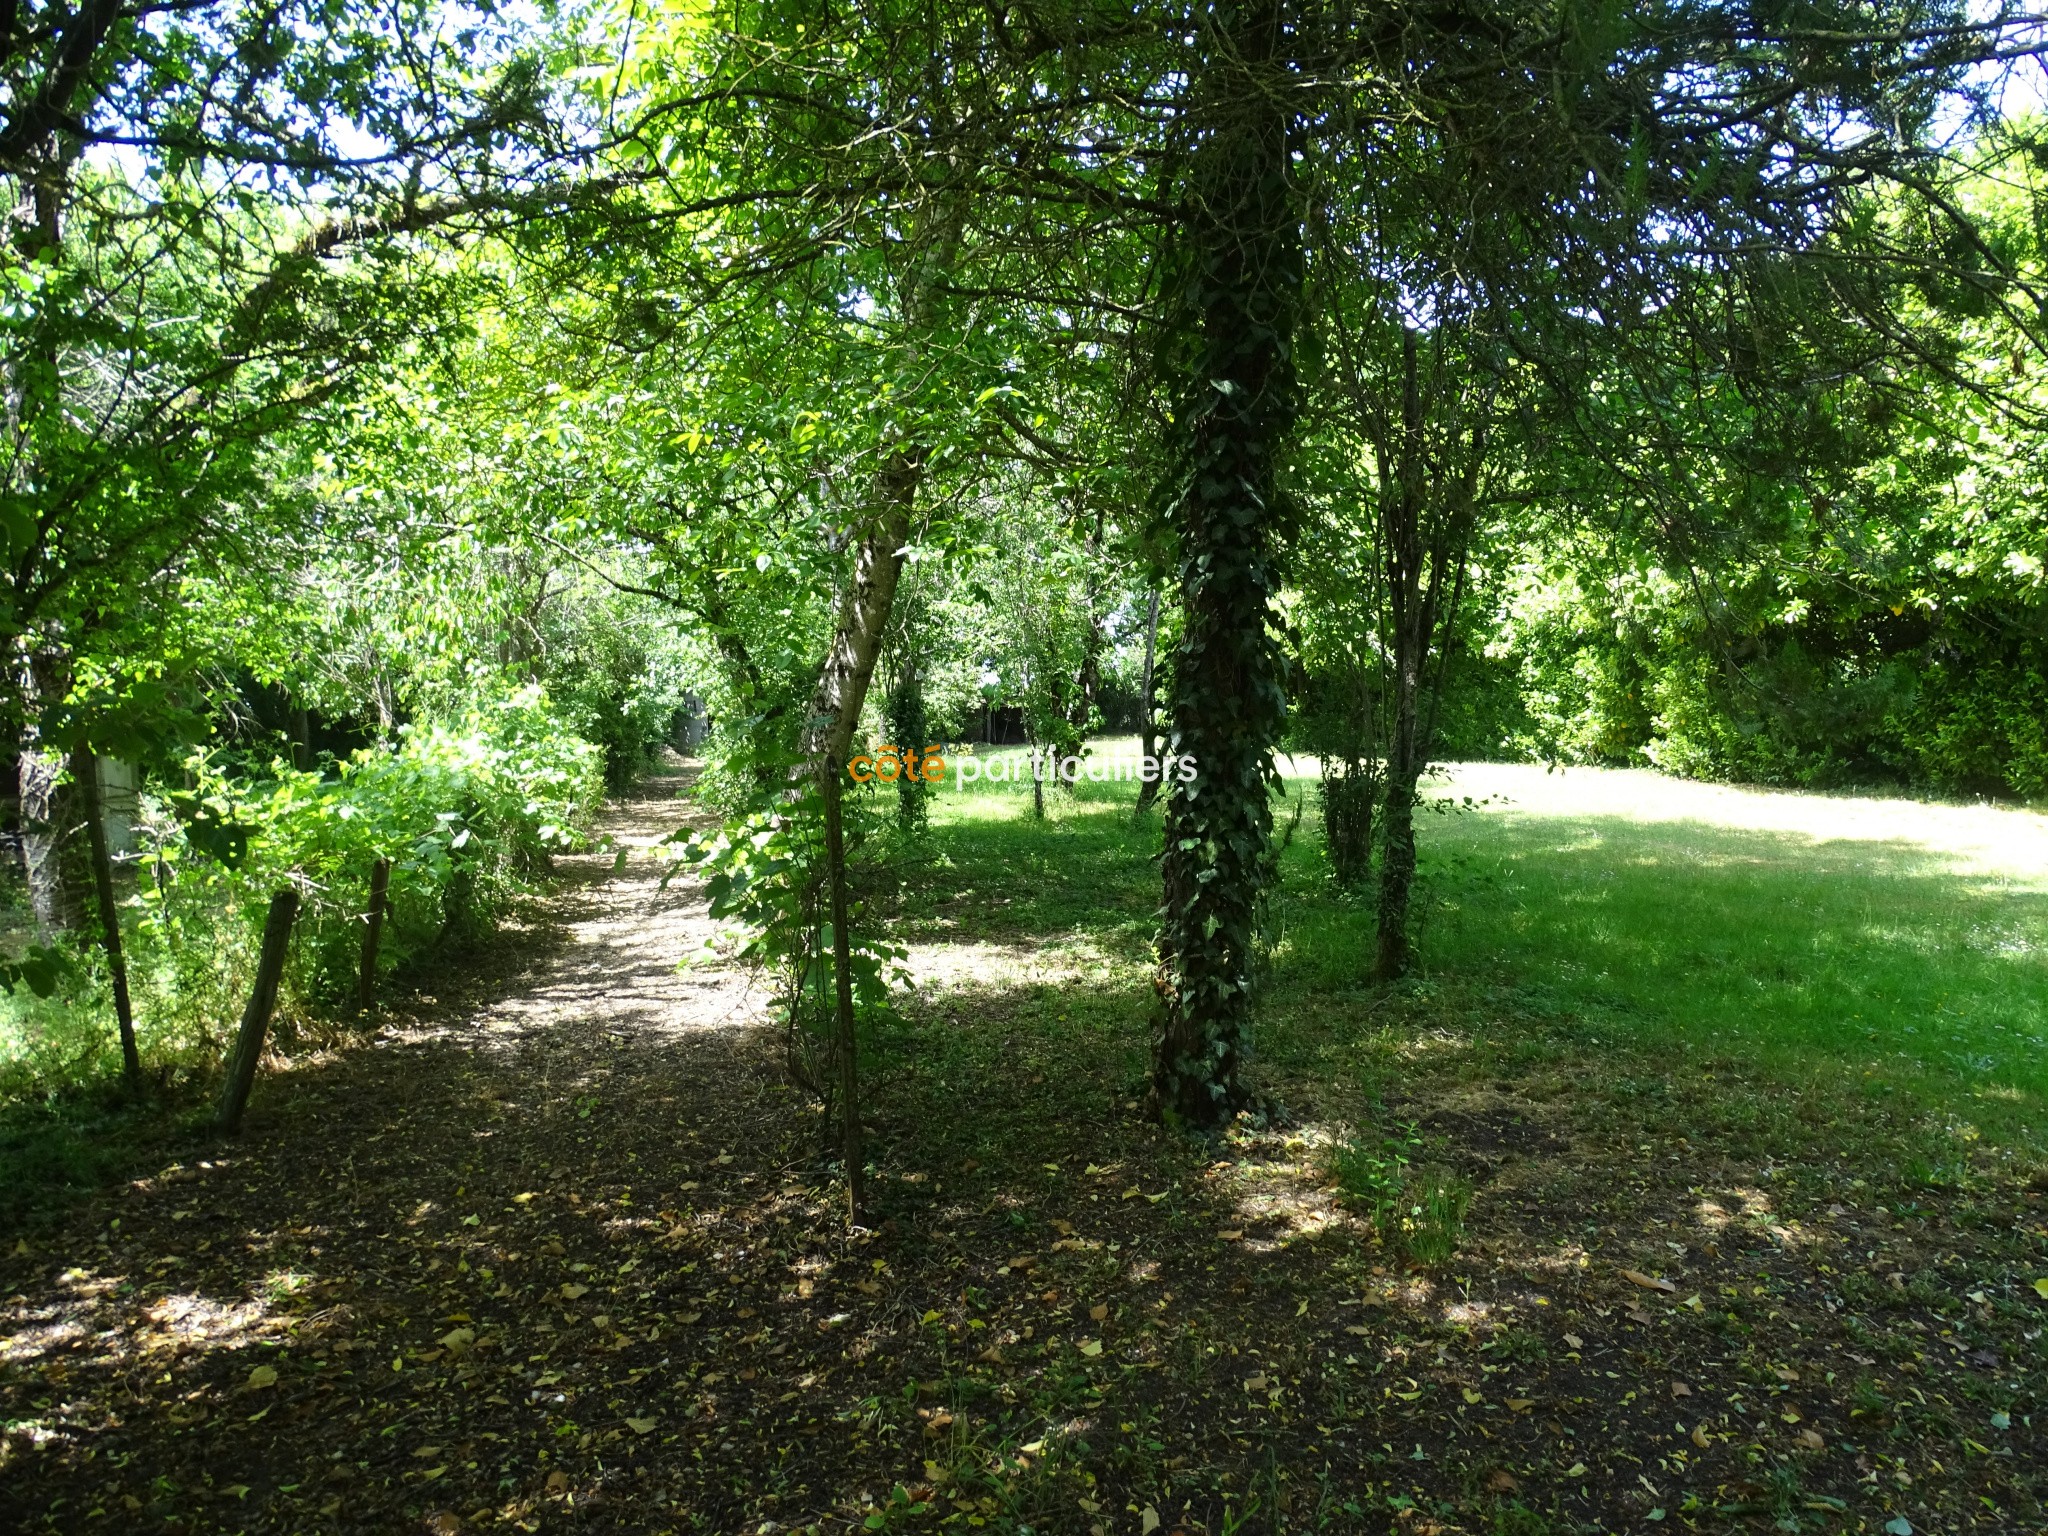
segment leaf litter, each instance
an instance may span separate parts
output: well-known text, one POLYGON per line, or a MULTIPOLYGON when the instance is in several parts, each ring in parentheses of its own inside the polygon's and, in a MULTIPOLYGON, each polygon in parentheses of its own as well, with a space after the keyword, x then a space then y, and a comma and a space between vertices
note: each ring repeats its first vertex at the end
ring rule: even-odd
MULTIPOLYGON (((2038 1181, 1907 1189, 1874 1155, 1771 1176, 1673 1129, 1651 1158, 1625 1106, 1485 1093, 1548 1131, 1542 1149, 1478 1164, 1472 1219, 1449 1263, 1417 1270, 1332 1198, 1300 1130, 1244 1126, 1217 1147, 1166 1136, 1130 1103, 1143 1029, 1045 1025, 1048 990, 916 1000, 891 1047, 902 1071, 875 1105, 875 1227, 848 1234, 812 1112, 781 1078, 774 1038, 746 1021, 739 979, 679 981, 644 934, 700 920, 688 895, 623 872, 569 888, 524 942, 476 958, 510 973, 496 985, 436 977, 437 1003, 403 1011, 375 1047, 267 1084, 263 1113, 241 1144, 205 1147, 10 1245, 0 1323, 0 1497, 17 1529, 293 1532, 966 1530, 1479 1532, 1625 1529, 2022 1531, 2042 1504, 2043 1270, 2048 1244, 2038 1181), (577 978, 605 975, 609 1011, 593 1018, 577 978), (667 1012, 693 1022, 635 1034, 633 1021, 667 1012), (1077 1169, 1136 1181, 1131 1200, 1077 1169)), ((1471 1078, 1415 1065, 1401 1113, 1471 1112, 1471 1078)), ((1302 1124, 1326 1085, 1284 1085, 1302 1124)), ((623 813, 630 831, 675 810, 643 800, 623 813)))

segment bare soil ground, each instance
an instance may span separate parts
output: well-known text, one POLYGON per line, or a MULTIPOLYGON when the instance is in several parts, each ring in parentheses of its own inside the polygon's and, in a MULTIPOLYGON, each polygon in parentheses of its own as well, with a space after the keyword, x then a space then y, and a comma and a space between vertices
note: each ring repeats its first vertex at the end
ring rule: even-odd
MULTIPOLYGON (((1764 1154, 1728 1111, 1756 1092, 1734 1064, 1604 1059, 1527 1068, 1400 997, 1372 1006, 1397 1092, 1371 1107, 1320 1081, 1277 1083, 1294 1121, 1205 1144, 1166 1134, 1137 1113, 1143 1002, 1103 979, 1083 950, 928 943, 913 956, 923 980, 874 1082, 875 1227, 847 1233, 812 1108, 786 1084, 762 998, 731 968, 676 968, 710 933, 701 897, 647 855, 573 861, 545 916, 399 1008, 374 1043, 264 1079, 248 1133, 130 1181, 0 1257, 0 1528, 32 1532, 791 1531, 966 1529, 1071 1533, 1731 1531, 2043 1531, 2043 1193, 1990 1156, 1907 1190, 1873 1132, 1842 1153, 1826 1122, 1764 1154), (1329 1186, 1328 1129, 1377 1113, 1478 1190, 1463 1244, 1429 1269, 1400 1260, 1329 1186)), ((669 780, 613 811, 609 831, 643 851, 682 817, 669 780)))

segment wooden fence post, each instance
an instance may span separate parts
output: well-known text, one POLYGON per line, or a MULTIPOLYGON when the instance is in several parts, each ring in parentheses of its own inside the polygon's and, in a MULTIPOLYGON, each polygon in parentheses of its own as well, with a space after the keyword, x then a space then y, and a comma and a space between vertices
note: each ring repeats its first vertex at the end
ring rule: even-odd
POLYGON ((234 1050, 231 1054, 218 1115, 218 1128, 231 1135, 239 1132, 275 1002, 299 902, 297 891, 288 889, 274 894, 268 909, 254 986, 241 1020, 234 1050))
POLYGON ((372 869, 365 931, 362 945, 357 994, 357 1009, 359 1013, 368 1013, 375 1004, 378 957, 388 890, 390 863, 388 859, 378 859, 372 869))
POLYGON ((142 1073, 112 876, 112 868, 105 826, 97 757, 89 748, 81 746, 72 754, 72 772, 80 791, 86 815, 89 855, 99 911, 103 945, 108 960, 126 1083, 131 1090, 140 1088, 142 1073))

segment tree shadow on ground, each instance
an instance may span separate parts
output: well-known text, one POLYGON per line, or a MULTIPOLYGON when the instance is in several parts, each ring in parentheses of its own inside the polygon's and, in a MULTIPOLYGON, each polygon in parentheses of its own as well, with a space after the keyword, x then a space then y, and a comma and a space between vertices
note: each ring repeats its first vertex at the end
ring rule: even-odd
POLYGON ((1139 1529, 1150 1509, 1167 1532, 1636 1529, 1656 1508, 1729 1527, 1909 1517, 1919 1529, 2005 1531, 2038 1497, 2043 1445, 2019 1406, 2038 1386, 2023 1218, 2040 1200, 1966 1162, 1943 1185, 1912 1184, 1876 1141, 1786 1140, 1796 1106, 1744 1137, 1720 1137, 1704 1110, 1758 1096, 1754 1079, 1703 1083, 1628 1048, 1519 1054, 1518 1031, 1394 993, 1372 1008, 1324 1000, 1314 1049, 1287 1046, 1300 1019, 1276 1019, 1268 1067, 1298 1123, 1200 1142, 1148 1124, 1137 1105, 1146 1054, 1144 962, 1064 925, 976 938, 1013 969, 962 968, 928 979, 875 1041, 873 1228, 849 1234, 815 1110, 781 1078, 776 1043, 741 978, 664 967, 700 937, 690 890, 664 915, 652 867, 635 862, 562 898, 563 944, 522 984, 439 1005, 381 1043, 270 1081, 250 1133, 231 1152, 140 1179, 3 1262, 0 1500, 17 1529, 474 1530, 1139 1529), (1404 1129, 1477 1191, 1464 1236, 1447 1263, 1419 1268, 1330 1186, 1330 1145, 1404 1129))

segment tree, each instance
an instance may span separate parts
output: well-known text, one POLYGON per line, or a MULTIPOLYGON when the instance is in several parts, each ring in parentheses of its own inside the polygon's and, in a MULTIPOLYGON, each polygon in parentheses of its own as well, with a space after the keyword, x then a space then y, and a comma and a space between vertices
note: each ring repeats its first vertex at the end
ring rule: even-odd
POLYGON ((559 163, 545 126, 544 78, 502 25, 408 4, 392 19, 316 6, 196 10, 144 1, 48 9, 9 28, 0 184, 35 215, 16 227, 0 331, 7 424, 0 473, 0 703, 22 740, 25 842, 39 922, 65 924, 76 914, 61 848, 74 818, 37 723, 91 659, 153 670, 157 653, 141 604, 175 604, 178 577, 210 558, 247 559, 265 546, 264 450, 285 432, 331 415, 391 355, 429 341, 452 321, 441 271, 417 258, 414 236, 474 221, 546 186, 559 163), (340 147, 348 134, 377 147, 355 154, 340 147))
POLYGON ((1184 623, 1169 688, 1167 752, 1195 760, 1197 778, 1167 788, 1153 1100, 1160 1114, 1193 1128, 1215 1126, 1248 1105, 1251 1093, 1242 1075, 1248 1044, 1256 905, 1271 827, 1272 750, 1284 720, 1283 678, 1271 630, 1287 513, 1281 465, 1294 420, 1293 335, 1301 282, 1299 215, 1290 183, 1286 31, 1278 3, 1221 6, 1201 19, 1201 55, 1189 91, 1186 233, 1175 258, 1192 354, 1176 426, 1178 451, 1168 513, 1179 541, 1178 584, 1184 623))

